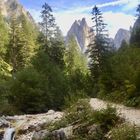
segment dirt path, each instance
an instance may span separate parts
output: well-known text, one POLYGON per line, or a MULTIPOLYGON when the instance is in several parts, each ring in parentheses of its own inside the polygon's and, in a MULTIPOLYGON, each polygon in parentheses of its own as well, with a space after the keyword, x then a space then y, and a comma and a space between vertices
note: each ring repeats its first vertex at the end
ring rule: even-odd
POLYGON ((96 98, 92 98, 90 101, 90 105, 91 105, 93 109, 98 110, 106 108, 108 104, 111 105, 111 106, 116 108, 118 113, 122 117, 127 121, 133 124, 139 125, 140 127, 140 109, 138 109, 127 107, 125 106, 112 103, 107 103, 109 102, 103 101, 101 100, 96 98))

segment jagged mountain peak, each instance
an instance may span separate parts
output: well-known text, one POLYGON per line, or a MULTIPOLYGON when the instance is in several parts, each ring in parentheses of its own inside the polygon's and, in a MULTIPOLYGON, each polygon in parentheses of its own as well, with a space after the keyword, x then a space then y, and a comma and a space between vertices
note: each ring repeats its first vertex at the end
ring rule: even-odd
POLYGON ((90 36, 91 32, 91 27, 89 27, 87 23, 85 18, 82 18, 82 20, 75 20, 67 34, 66 38, 66 42, 68 42, 68 40, 72 37, 74 37, 77 41, 79 47, 80 45, 80 47, 82 51, 83 52, 84 52, 89 44, 90 44, 91 40, 90 36))
POLYGON ((88 26, 85 18, 82 18, 81 22, 81 26, 88 26))
POLYGON ((127 44, 128 43, 129 44, 131 34, 130 31, 126 30, 127 29, 120 28, 117 32, 114 39, 114 44, 116 48, 119 48, 121 45, 123 40, 125 40, 127 44))

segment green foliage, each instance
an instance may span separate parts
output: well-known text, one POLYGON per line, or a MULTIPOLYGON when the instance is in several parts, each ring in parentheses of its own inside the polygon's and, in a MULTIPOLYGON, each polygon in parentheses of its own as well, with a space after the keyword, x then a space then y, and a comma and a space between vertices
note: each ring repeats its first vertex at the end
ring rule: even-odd
POLYGON ((76 101, 77 103, 79 99, 84 99, 89 97, 84 93, 79 91, 75 92, 77 93, 72 93, 68 94, 65 98, 65 107, 67 108, 72 105, 76 103, 76 101))
POLYGON ((129 125, 125 124, 124 124, 120 126, 111 130, 111 140, 139 140, 138 136, 140 132, 140 129, 138 129, 134 126, 129 125))
POLYGON ((81 53, 80 49, 74 37, 73 37, 69 40, 68 45, 66 50, 65 59, 66 67, 66 71, 68 75, 72 75, 72 73, 79 69, 82 73, 87 73, 87 65, 85 56, 81 53))
POLYGON ((22 70, 23 71, 17 73, 14 78, 14 79, 11 80, 10 87, 10 92, 11 92, 9 96, 8 95, 9 103, 11 104, 20 111, 22 112, 29 113, 34 113, 41 112, 45 107, 45 102, 47 102, 46 98, 43 96, 46 94, 44 89, 43 84, 45 84, 44 79, 46 77, 41 76, 35 69, 31 68, 29 68, 22 70))
POLYGON ((11 73, 10 73, 12 69, 11 66, 2 59, 0 57, 0 115, 4 114, 8 114, 10 111, 9 109, 9 112, 7 108, 9 107, 10 108, 9 104, 8 106, 7 96, 9 91, 8 88, 8 81, 11 77, 11 73))
POLYGON ((119 119, 119 117, 117 115, 116 109, 109 106, 108 105, 107 109, 103 109, 99 111, 96 111, 94 114, 94 121, 97 123, 101 124, 102 127, 104 131, 108 131, 109 130, 116 125, 116 123, 119 119))
POLYGON ((47 48, 45 52, 49 59, 49 61, 55 65, 59 66, 63 71, 65 67, 64 57, 65 47, 64 46, 64 42, 53 39, 51 41, 51 46, 47 48))
POLYGON ((13 17, 11 20, 11 26, 10 24, 11 30, 10 35, 10 39, 8 47, 8 54, 9 62, 12 66, 13 67, 13 71, 14 73, 19 70, 25 68, 29 63, 31 57, 34 53, 35 45, 35 36, 33 32, 34 29, 33 29, 31 24, 27 21, 26 17, 22 15, 20 18, 20 20, 13 17))
POLYGON ((48 84, 46 85, 44 85, 44 87, 47 86, 48 88, 47 92, 46 90, 45 92, 49 94, 50 97, 49 97, 51 101, 49 105, 48 103, 48 108, 56 109, 60 109, 64 104, 64 98, 67 94, 68 93, 67 88, 67 80, 63 71, 60 66, 62 66, 58 63, 56 64, 52 61, 50 59, 47 54, 43 51, 39 51, 38 54, 37 53, 33 59, 33 63, 32 61, 34 67, 39 73, 45 77, 48 82, 48 84))
POLYGON ((87 99, 81 99, 76 102, 71 104, 65 111, 64 117, 59 121, 52 124, 48 127, 47 126, 47 130, 54 131, 52 130, 56 130, 69 126, 73 126, 73 135, 72 139, 78 140, 82 139, 83 140, 96 140, 105 139, 105 134, 116 125, 118 124, 119 118, 116 113, 116 110, 113 108, 109 107, 100 111, 96 111, 92 109, 89 103, 89 100, 87 99), (93 131, 92 129, 93 127, 93 131), (91 128, 91 132, 90 130, 91 128))
POLYGON ((90 121, 92 113, 92 110, 88 102, 89 101, 85 99, 81 99, 79 100, 73 104, 68 108, 66 109, 66 113, 65 117, 68 122, 68 124, 75 123, 80 123, 88 121, 90 121))
POLYGON ((69 41, 68 44, 66 51, 64 60, 65 60, 66 69, 65 67, 66 74, 68 78, 69 89, 70 93, 76 93, 77 91, 81 91, 85 92, 86 87, 85 83, 87 82, 86 79, 86 78, 88 74, 87 61, 85 55, 81 53, 80 49, 77 44, 77 43, 74 38, 73 36, 69 41))
POLYGON ((140 35, 140 28, 139 24, 140 18, 140 4, 139 4, 136 11, 137 11, 137 22, 136 20, 137 24, 136 23, 135 28, 132 29, 131 38, 130 39, 130 43, 133 44, 137 45, 137 47, 140 47, 140 39, 139 41, 140 35))
POLYGON ((56 122, 55 123, 50 125, 48 129, 52 131, 52 130, 56 130, 66 126, 70 125, 74 124, 73 125, 82 123, 88 121, 89 121, 93 118, 92 117, 93 112, 89 104, 89 100, 87 99, 82 99, 78 98, 80 99, 73 103, 72 101, 69 105, 68 103, 68 105, 64 112, 65 113, 63 118, 60 121, 56 122))
POLYGON ((93 31, 95 31, 95 36, 90 45, 89 44, 89 48, 88 51, 90 60, 89 63, 89 67, 91 72, 91 76, 95 79, 96 79, 96 81, 98 80, 99 76, 104 69, 105 58, 106 54, 109 50, 109 46, 107 42, 107 38, 106 31, 105 29, 106 25, 103 21, 102 13, 101 12, 96 5, 92 10, 92 20, 94 25, 93 27, 93 31))
POLYGON ((11 76, 10 71, 11 73, 12 67, 2 59, 0 57, 0 76, 3 80, 4 77, 9 76, 11 76), (3 78, 2 78, 2 77, 3 77, 3 78))
POLYGON ((107 72, 109 73, 103 73, 100 75, 99 86, 100 90, 98 96, 98 97, 111 100, 115 102, 120 102, 125 104, 129 106, 139 106, 139 99, 140 95, 139 88, 139 77, 140 59, 139 52, 140 54, 140 49, 133 45, 134 46, 128 46, 122 49, 118 50, 119 51, 113 54, 109 62, 110 64, 110 71, 107 72))
POLYGON ((52 9, 46 2, 42 7, 41 15, 42 21, 40 22, 41 32, 42 32, 44 36, 42 36, 43 38, 42 37, 44 44, 45 45, 49 45, 47 44, 49 40, 53 37, 56 25, 55 24, 55 19, 52 14, 52 9))
POLYGON ((4 59, 6 58, 7 48, 8 43, 9 39, 8 30, 8 26, 4 20, 1 14, 0 15, 0 57, 4 59))

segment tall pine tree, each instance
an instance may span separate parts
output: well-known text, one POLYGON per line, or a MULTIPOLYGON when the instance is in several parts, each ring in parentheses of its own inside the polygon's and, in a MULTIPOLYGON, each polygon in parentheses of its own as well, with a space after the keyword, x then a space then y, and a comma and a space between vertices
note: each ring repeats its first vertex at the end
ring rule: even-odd
POLYGON ((46 45, 51 38, 52 38, 54 34, 56 24, 55 26, 55 19, 53 15, 52 16, 52 12, 53 12, 51 7, 46 3, 42 6, 41 16, 42 20, 39 24, 40 24, 41 32, 42 32, 44 36, 43 40, 45 44, 46 45))
POLYGON ((31 24, 30 27, 27 20, 24 15, 20 19, 20 20, 14 17, 11 19, 10 34, 9 49, 8 54, 9 52, 9 60, 13 68, 13 71, 14 73, 19 70, 23 68, 29 64, 29 61, 30 59, 33 54, 35 46, 35 42, 33 36, 33 34, 31 28, 31 24))
POLYGON ((136 11, 137 11, 137 16, 136 14, 137 18, 137 19, 132 30, 130 41, 130 44, 136 44, 136 46, 140 47, 140 4, 139 4, 136 11))
POLYGON ((5 59, 7 51, 7 47, 9 39, 9 36, 8 33, 9 35, 8 30, 8 26, 4 20, 2 15, 0 13, 0 57, 3 59, 5 59))
POLYGON ((93 31, 95 34, 94 40, 93 38, 91 45, 90 43, 88 51, 90 60, 89 61, 89 65, 92 77, 95 79, 98 79, 100 74, 103 70, 103 68, 105 61, 105 56, 108 50, 109 50, 108 46, 106 30, 105 29, 106 25, 103 21, 102 13, 101 12, 96 5, 92 10, 92 20, 94 24, 93 27, 93 31))

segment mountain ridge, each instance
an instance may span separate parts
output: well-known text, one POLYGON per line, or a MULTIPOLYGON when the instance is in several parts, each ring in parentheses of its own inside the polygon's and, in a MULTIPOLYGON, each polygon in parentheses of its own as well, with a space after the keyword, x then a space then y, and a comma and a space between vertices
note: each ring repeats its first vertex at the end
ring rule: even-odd
POLYGON ((17 18, 21 16, 22 15, 24 15, 35 27, 36 25, 35 20, 33 18, 29 12, 30 11, 28 11, 20 4, 19 0, 0 0, 0 11, 2 15, 2 17, 3 15, 5 19, 9 21, 13 15, 14 16, 17 17, 17 18))
POLYGON ((88 26, 85 18, 82 18, 82 20, 75 20, 75 21, 72 25, 67 34, 66 38, 66 42, 68 42, 71 37, 74 37, 77 42, 78 46, 80 46, 82 52, 86 52, 85 51, 90 43, 91 41, 91 32, 92 28, 88 26))

